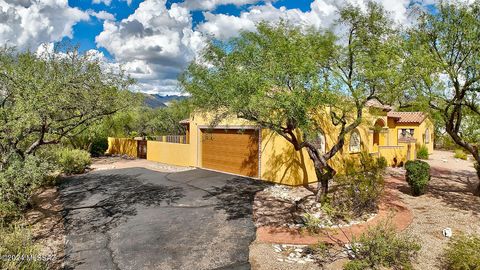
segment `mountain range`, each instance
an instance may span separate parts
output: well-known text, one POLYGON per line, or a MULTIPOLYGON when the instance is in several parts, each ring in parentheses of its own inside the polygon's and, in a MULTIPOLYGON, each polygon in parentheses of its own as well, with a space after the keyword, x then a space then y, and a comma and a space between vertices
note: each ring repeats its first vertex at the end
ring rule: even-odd
POLYGON ((144 94, 145 96, 144 102, 147 107, 154 108, 165 107, 167 106, 173 101, 186 99, 187 97, 186 96, 174 95, 170 95, 150 94, 144 94))

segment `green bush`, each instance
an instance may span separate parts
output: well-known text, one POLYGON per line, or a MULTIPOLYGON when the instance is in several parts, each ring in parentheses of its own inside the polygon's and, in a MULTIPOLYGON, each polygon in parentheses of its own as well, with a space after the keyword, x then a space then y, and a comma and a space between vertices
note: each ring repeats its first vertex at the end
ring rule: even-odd
POLYGON ((412 261, 416 258, 417 254, 420 249, 420 245, 415 240, 408 236, 402 236, 397 234, 393 226, 388 222, 383 222, 369 229, 360 236, 358 240, 354 239, 351 244, 351 253, 353 254, 350 261, 344 265, 344 269, 352 270, 363 269, 381 269, 387 267, 395 269, 412 269, 412 261))
POLYGON ((91 147, 90 148, 90 152, 93 157, 96 157, 103 156, 108 148, 108 139, 106 138, 95 138, 92 143, 91 147))
POLYGON ((86 151, 82 150, 65 148, 61 148, 56 153, 56 161, 58 166, 60 167, 61 171, 67 174, 79 174, 85 172, 86 168, 91 164, 91 158, 90 154, 86 151))
POLYGON ((413 161, 407 161, 405 166, 406 170, 406 179, 411 188, 413 196, 418 196, 424 193, 430 179, 430 167, 428 163, 418 160, 413 161))
POLYGON ((377 159, 377 164, 379 169, 383 170, 388 166, 387 161, 385 157, 382 156, 377 159))
POLYGON ((463 159, 463 160, 467 160, 467 154, 461 149, 456 149, 455 151, 454 158, 463 159))
POLYGON ((417 158, 419 159, 423 159, 425 160, 429 158, 428 147, 426 145, 422 145, 418 148, 417 149, 417 158))
POLYGON ((19 225, 15 225, 5 226, 0 223, 0 259, 0 269, 10 270, 19 269, 38 270, 47 269, 47 261, 49 258, 40 256, 38 247, 33 242, 30 231, 24 227, 19 225), (10 257, 13 255, 21 255, 15 258, 10 257))
POLYGON ((338 187, 331 200, 332 205, 336 211, 337 218, 349 219, 359 217, 366 213, 374 212, 377 208, 378 201, 383 191, 384 185, 383 172, 385 168, 383 161, 376 159, 367 153, 360 153, 359 165, 355 160, 347 161, 345 166, 346 170, 345 174, 335 176, 335 182, 338 187))
POLYGON ((446 269, 457 270, 480 270, 480 237, 473 235, 459 235, 459 236, 452 238, 448 244, 444 254, 445 261, 444 261, 446 269))
POLYGON ((38 187, 45 184, 50 179, 49 174, 55 169, 52 165, 42 158, 34 156, 27 156, 24 161, 18 160, 13 161, 4 171, 0 172, 0 218, 3 220, 9 221, 19 217, 22 211, 29 205, 31 196, 38 187))

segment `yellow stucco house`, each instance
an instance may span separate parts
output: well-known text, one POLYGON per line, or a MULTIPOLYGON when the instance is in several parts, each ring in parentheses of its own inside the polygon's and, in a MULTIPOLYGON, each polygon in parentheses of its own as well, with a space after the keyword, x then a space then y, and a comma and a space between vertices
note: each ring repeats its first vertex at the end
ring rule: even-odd
MULTIPOLYGON (((295 151, 292 145, 281 136, 270 130, 261 128, 247 121, 233 117, 225 118, 213 128, 211 126, 212 118, 202 114, 193 114, 190 118, 181 122, 187 127, 186 135, 182 138, 172 142, 164 137, 159 141, 147 141, 146 159, 154 161, 183 166, 190 166, 214 170, 247 176, 281 184, 292 185, 299 185, 316 182, 316 178, 314 168, 306 150, 295 151)), ((433 125, 430 119, 422 112, 394 112, 391 107, 383 105, 379 102, 374 100, 369 102, 365 112, 365 119, 360 126, 347 136, 345 145, 334 157, 330 162, 336 170, 341 171, 346 158, 355 158, 362 151, 366 151, 372 155, 385 157, 389 165, 400 166, 407 160, 416 159, 416 148, 420 145, 427 145, 430 154, 433 150, 433 125)), ((326 118, 318 133, 319 151, 326 151, 333 142, 337 135, 337 128, 326 118)), ((117 153, 118 139, 110 138, 109 153, 117 153)))

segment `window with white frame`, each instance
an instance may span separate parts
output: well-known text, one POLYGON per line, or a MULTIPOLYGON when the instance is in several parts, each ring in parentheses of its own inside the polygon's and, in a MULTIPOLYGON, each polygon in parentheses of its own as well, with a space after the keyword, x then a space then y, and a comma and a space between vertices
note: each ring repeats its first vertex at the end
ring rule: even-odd
POLYGON ((351 134, 349 144, 349 150, 351 153, 355 153, 360 152, 361 148, 361 141, 360 132, 359 134, 358 130, 353 130, 351 134))
POLYGON ((430 142, 430 132, 428 128, 427 128, 425 132, 425 138, 424 143, 427 144, 430 142))

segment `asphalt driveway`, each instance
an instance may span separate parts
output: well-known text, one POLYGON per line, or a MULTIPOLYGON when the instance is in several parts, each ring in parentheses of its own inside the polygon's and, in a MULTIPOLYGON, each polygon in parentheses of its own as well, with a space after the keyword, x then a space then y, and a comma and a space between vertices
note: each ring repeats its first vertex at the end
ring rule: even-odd
POLYGON ((60 191, 62 201, 64 205, 65 225, 67 234, 66 257, 66 269, 251 269, 248 260, 249 246, 255 237, 255 229, 252 218, 252 204, 255 193, 265 188, 267 184, 249 179, 200 169, 173 173, 163 173, 141 168, 130 168, 104 171, 95 171, 85 174, 68 178, 61 186, 60 191))

